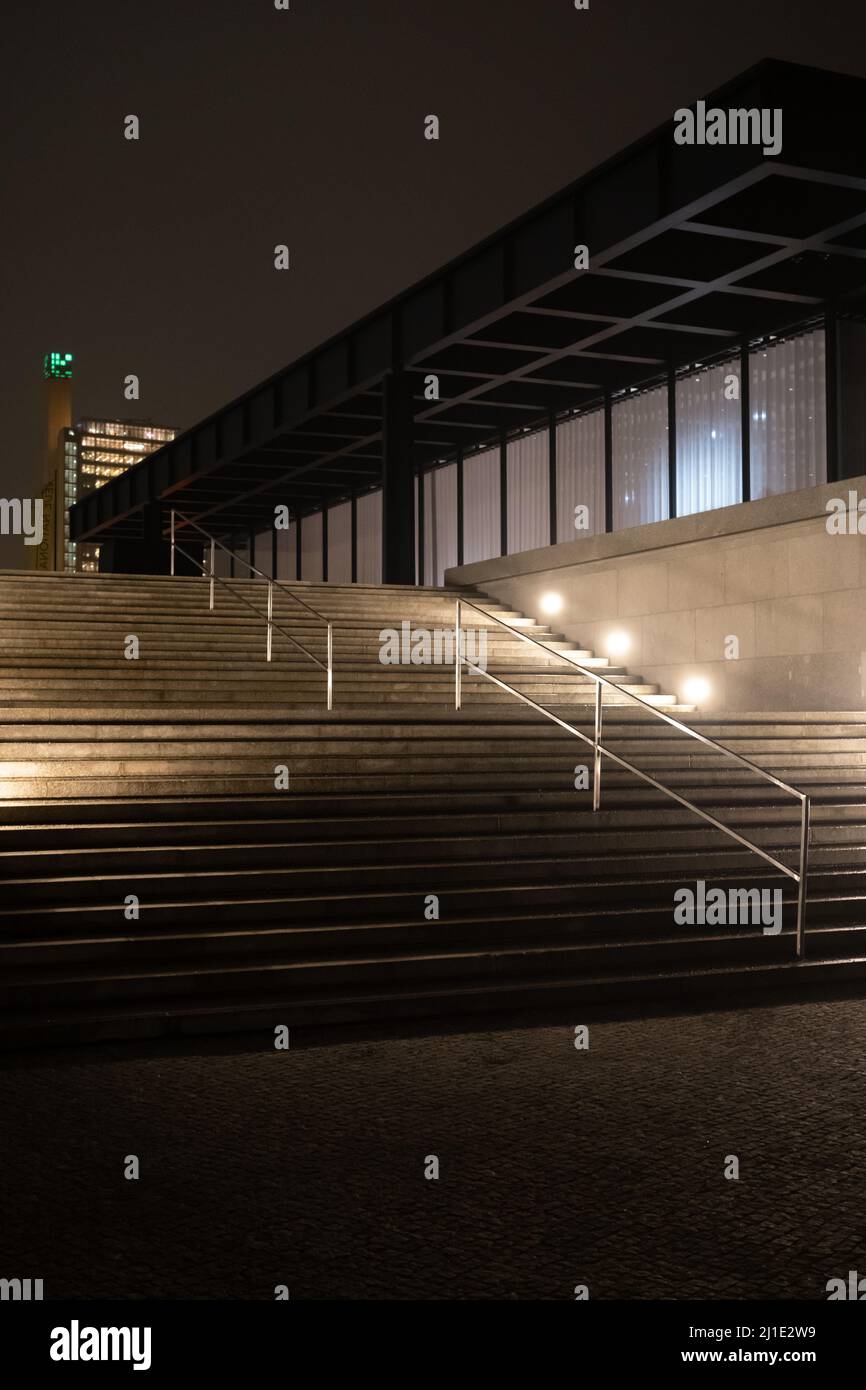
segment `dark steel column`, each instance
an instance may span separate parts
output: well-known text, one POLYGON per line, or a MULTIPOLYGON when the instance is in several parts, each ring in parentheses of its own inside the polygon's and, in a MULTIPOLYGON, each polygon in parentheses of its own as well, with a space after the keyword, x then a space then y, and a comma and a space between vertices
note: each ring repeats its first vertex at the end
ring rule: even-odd
POLYGON ((322 572, 323 582, 327 582, 328 578, 328 511, 327 506, 323 503, 321 508, 322 522, 322 572))
POLYGON ((414 494, 414 471, 412 458, 414 417, 411 379, 408 373, 396 371, 386 376, 383 386, 382 553, 382 582, 386 584, 415 584, 414 494))
POLYGON ((507 438, 504 432, 500 436, 500 545, 501 549, 500 553, 504 556, 508 554, 508 537, 507 514, 508 491, 507 478, 507 438))
POLYGON ((299 513, 296 519, 296 579, 301 580, 302 560, 302 539, 301 534, 302 520, 299 513))
POLYGON ((827 461, 827 482, 836 482, 840 477, 841 447, 839 405, 839 332, 835 306, 829 305, 825 314, 825 394, 827 461))
POLYGON ((606 391, 604 395, 604 459, 605 531, 609 533, 613 531, 613 456, 612 433, 612 401, 610 392, 606 391))
POLYGON ((357 531, 357 499, 354 492, 351 497, 351 583, 357 583, 358 560, 357 531))
POLYGON ((670 518, 677 517, 677 451, 676 428, 676 378, 674 369, 670 367, 667 374, 668 453, 669 513, 670 518))
POLYGON ((423 469, 418 475, 418 515, 417 519, 418 531, 418 572, 416 576, 416 583, 423 586, 425 581, 425 475, 423 469))
MULTIPOLYGON (((160 501, 150 501, 143 506, 140 513, 141 532, 138 538, 108 538, 100 543, 100 571, 139 574, 170 574, 170 541, 163 535, 163 516, 160 501)), ((193 557, 201 557, 202 545, 194 531, 182 529, 177 543, 193 557)), ((176 552, 175 570, 176 574, 195 574, 201 572, 193 562, 176 552)))
POLYGON ((464 563, 464 510, 463 487, 463 456, 462 451, 458 451, 456 462, 456 501, 457 523, 457 561, 458 567, 464 563))
POLYGON ((751 417, 750 394, 750 357, 748 343, 741 345, 739 373, 740 377, 741 430, 742 499, 743 502, 751 500, 751 417))
POLYGON ((549 417, 548 426, 549 468, 549 537, 551 546, 557 543, 557 427, 555 414, 551 412, 549 417))

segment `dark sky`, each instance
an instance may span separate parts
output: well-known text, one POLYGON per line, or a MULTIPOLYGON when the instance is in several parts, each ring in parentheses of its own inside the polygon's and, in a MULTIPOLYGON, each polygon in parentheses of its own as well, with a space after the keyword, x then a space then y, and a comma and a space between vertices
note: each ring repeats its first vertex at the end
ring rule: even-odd
MULTIPOLYGON (((76 353, 75 413, 145 416, 185 428, 670 117, 677 106, 687 104, 767 55, 866 75, 866 12, 861 0, 593 0, 585 13, 563 0, 292 0, 289 12, 274 10, 273 0, 3 0, 4 56, 0 73, 0 372, 0 496, 33 495, 41 437, 41 357, 51 347, 76 353), (123 377, 132 371, 141 376, 142 400, 133 406, 122 398, 123 377), (294 267, 286 274, 273 270, 273 246, 288 243, 294 267), (132 112, 142 120, 138 144, 123 139, 123 118, 132 112), (423 139, 423 117, 440 116, 440 142, 423 139)), ((18 565, 22 546, 0 537, 0 565, 18 565)))

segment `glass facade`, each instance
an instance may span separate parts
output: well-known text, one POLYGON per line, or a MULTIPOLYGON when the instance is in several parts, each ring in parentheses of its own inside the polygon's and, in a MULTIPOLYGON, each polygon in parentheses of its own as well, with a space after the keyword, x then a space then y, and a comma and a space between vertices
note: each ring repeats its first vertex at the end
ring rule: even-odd
POLYGON ((666 519, 669 515, 668 420, 667 386, 628 396, 612 406, 613 497, 613 530, 619 530, 666 519))
MULTIPOLYGON (((742 383, 740 356, 680 373, 675 383, 676 469, 676 516, 735 505, 743 499, 742 391, 749 392, 751 498, 816 486, 827 477, 824 329, 817 328, 754 344, 749 353, 749 381, 742 383)), ((510 438, 506 448, 506 501, 508 554, 605 532, 605 410, 596 408, 557 419, 555 458, 555 537, 551 537, 549 428, 540 429, 510 438)), ((671 459, 667 382, 616 397, 611 404, 611 498, 613 531, 669 519, 671 459)), ((419 490, 423 486, 423 572, 417 582, 442 586, 446 571, 458 564, 457 464, 449 463, 428 470, 416 484, 416 571, 421 552, 419 490)), ((463 562, 467 564, 501 555, 501 452, 498 443, 463 459, 463 562)), ((381 491, 357 499, 357 582, 378 583, 381 575, 381 491)), ((321 518, 304 518, 301 579, 321 577, 321 518)), ((336 559, 333 582, 350 582, 351 537, 342 532, 328 544, 336 559)), ((294 550, 280 562, 280 577, 294 577, 294 550)), ((866 362, 866 329, 862 357, 866 362)))
POLYGON ((742 501, 742 484, 740 366, 738 360, 691 373, 676 382, 676 449, 677 515, 684 515, 728 506, 742 501))
POLYGON ((605 433, 604 410, 597 409, 584 414, 574 416, 558 423, 556 431, 556 467, 557 509, 556 542, 563 543, 605 531, 605 433))
POLYGON ((826 480, 825 337, 823 329, 778 343, 771 343, 750 356, 750 417, 752 494, 754 498, 811 487, 826 480))
POLYGON ((549 466, 549 432, 545 429, 521 435, 508 443, 506 455, 507 467, 507 547, 510 554, 549 545, 550 541, 549 466))

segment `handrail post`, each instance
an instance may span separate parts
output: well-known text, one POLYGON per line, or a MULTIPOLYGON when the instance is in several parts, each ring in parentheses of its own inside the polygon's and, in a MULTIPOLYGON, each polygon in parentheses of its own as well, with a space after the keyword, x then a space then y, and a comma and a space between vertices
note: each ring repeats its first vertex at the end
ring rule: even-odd
POLYGON ((811 799, 809 795, 804 795, 801 810, 801 836, 799 874, 797 919, 796 954, 798 959, 805 958, 805 936, 808 868, 808 853, 810 833, 811 799))
POLYGON ((461 601, 458 597, 456 601, 455 636, 455 710, 459 711, 461 706, 461 601))
POLYGON ((602 735, 602 711, 603 689, 601 681, 596 681, 595 715, 594 730, 594 764, 593 787, 593 811, 597 812, 600 806, 601 784, 601 753, 600 742, 602 735))
POLYGON ((272 658, 272 629, 273 607, 273 584, 269 579, 268 584, 267 609, 267 628, 266 651, 266 658, 267 662, 271 662, 272 658))
POLYGON ((333 705, 333 626, 330 620, 327 626, 327 709, 331 712, 333 705))
POLYGON ((171 548, 170 569, 171 576, 175 576, 175 510, 171 508, 170 519, 171 548))
POLYGON ((210 584, 209 607, 210 611, 214 611, 215 589, 215 546, 213 538, 211 538, 210 547, 210 559, 209 566, 210 584))

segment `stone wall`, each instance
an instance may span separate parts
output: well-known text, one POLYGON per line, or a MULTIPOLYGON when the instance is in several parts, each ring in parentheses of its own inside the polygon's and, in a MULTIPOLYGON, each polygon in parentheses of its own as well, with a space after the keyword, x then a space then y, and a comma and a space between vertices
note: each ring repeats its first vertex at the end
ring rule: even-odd
POLYGON ((866 496, 866 476, 803 491, 449 570, 446 583, 472 585, 533 615, 600 655, 608 655, 607 643, 612 634, 626 633, 631 645, 618 662, 680 696, 689 677, 705 677, 711 692, 701 703, 707 710, 852 710, 866 706, 866 534, 829 534, 827 500, 866 496), (563 597, 563 609, 554 617, 542 616, 540 599, 551 591, 563 597))

